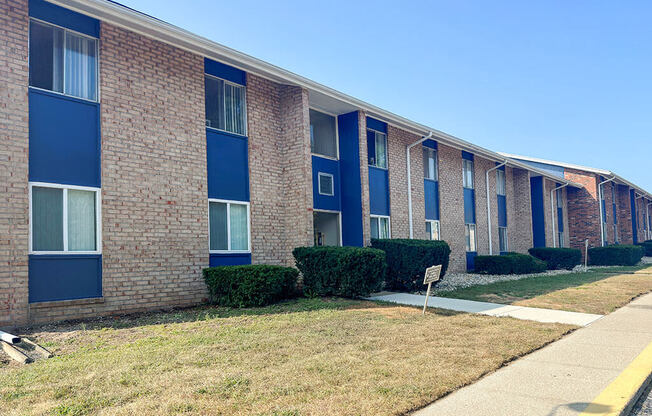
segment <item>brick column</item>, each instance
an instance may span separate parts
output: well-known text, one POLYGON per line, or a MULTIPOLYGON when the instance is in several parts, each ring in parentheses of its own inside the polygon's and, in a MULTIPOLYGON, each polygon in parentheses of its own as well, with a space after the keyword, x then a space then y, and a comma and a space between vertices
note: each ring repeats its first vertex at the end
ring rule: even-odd
POLYGON ((499 254, 499 248, 496 241, 498 230, 498 221, 496 187, 496 174, 495 170, 491 171, 489 175, 489 190, 487 190, 486 177, 486 171, 496 166, 494 162, 474 155, 474 166, 476 222, 477 244, 477 250, 479 255, 489 255, 487 204, 487 192, 489 192, 492 219, 492 242, 494 254, 499 254))
POLYGON ((598 200, 597 189, 598 178, 594 175, 583 172, 570 169, 566 169, 564 178, 583 185, 583 188, 568 188, 569 234, 570 247, 584 250, 584 241, 588 238, 590 247, 601 247, 600 217, 600 212, 598 200))
POLYGON ((367 142, 366 119, 366 114, 362 111, 358 111, 359 143, 360 170, 361 184, 362 213, 363 235, 363 244, 366 246, 370 245, 371 234, 370 227, 370 202, 369 179, 368 153, 367 142))
POLYGON ((633 244, 632 223, 632 216, 630 200, 629 187, 622 185, 617 185, 616 200, 617 198, 617 213, 620 244, 633 244))
POLYGON ((440 222, 442 239, 448 243, 451 249, 449 270, 453 272, 461 272, 466 270, 465 230, 464 225, 464 206, 462 172, 462 161, 461 150, 446 146, 440 143, 438 147, 439 165, 440 211, 440 222))
POLYGON ((508 217, 508 222, 509 226, 508 230, 510 243, 510 250, 522 253, 527 253, 527 250, 533 246, 532 221, 531 191, 530 186, 530 176, 529 171, 521 169, 513 168, 513 189, 512 193, 514 201, 514 215, 513 219, 508 217))

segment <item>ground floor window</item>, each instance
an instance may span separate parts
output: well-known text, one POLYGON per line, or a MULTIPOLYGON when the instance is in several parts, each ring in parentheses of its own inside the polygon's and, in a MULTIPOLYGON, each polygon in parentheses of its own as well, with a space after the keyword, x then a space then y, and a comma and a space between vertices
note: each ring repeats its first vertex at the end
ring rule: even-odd
POLYGON ((30 252, 36 254, 82 253, 99 254, 101 250, 100 223, 100 189, 96 188, 45 183, 30 183, 29 187, 30 207, 30 252))
POLYGON ((371 239, 386 239, 391 238, 390 223, 390 217, 384 216, 377 216, 373 215, 370 217, 371 229, 371 239))
POLYGON ((615 224, 613 225, 614 243, 619 243, 618 231, 618 227, 617 224, 615 224))
POLYGON ((469 252, 476 252, 477 250, 476 228, 476 224, 465 224, 465 229, 466 251, 469 252))
POLYGON ((440 222, 437 220, 427 220, 425 224, 426 228, 426 238, 430 240, 439 240, 441 239, 440 234, 440 222))
POLYGON ((604 246, 608 245, 607 226, 606 221, 603 221, 602 224, 602 234, 603 246, 604 246))
POLYGON ((315 246, 337 246, 341 245, 340 226, 340 214, 336 212, 314 211, 313 216, 314 242, 315 246))
POLYGON ((507 227, 499 227, 498 231, 499 241, 499 248, 500 252, 509 252, 508 241, 507 227))
POLYGON ((225 252, 249 252, 250 248, 249 225, 250 221, 249 202, 217 200, 218 199, 209 199, 209 246, 210 252, 216 253, 225 252))
POLYGON ((563 232, 559 232, 558 235, 559 247, 563 248, 564 246, 565 248, 565 243, 564 234, 563 232))

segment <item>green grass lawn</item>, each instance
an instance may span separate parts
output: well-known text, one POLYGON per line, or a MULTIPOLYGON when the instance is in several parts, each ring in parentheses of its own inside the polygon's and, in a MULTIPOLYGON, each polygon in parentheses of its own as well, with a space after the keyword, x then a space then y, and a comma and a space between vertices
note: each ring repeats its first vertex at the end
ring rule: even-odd
POLYGON ((601 314, 606 314, 626 304, 637 296, 652 291, 652 268, 648 266, 633 266, 631 267, 610 267, 582 273, 571 273, 552 276, 536 276, 514 281, 505 281, 484 285, 478 285, 451 291, 438 291, 437 296, 500 303, 601 314))
POLYGON ((298 299, 270 307, 241 310, 202 307, 170 313, 159 313, 46 326, 28 332, 31 337, 52 350, 57 356, 24 366, 9 362, 0 363, 0 415, 123 415, 142 414, 261 415, 386 415, 401 414, 423 406, 520 356, 559 338, 574 327, 566 325, 540 323, 435 310, 423 315, 418 308, 339 299, 298 299))

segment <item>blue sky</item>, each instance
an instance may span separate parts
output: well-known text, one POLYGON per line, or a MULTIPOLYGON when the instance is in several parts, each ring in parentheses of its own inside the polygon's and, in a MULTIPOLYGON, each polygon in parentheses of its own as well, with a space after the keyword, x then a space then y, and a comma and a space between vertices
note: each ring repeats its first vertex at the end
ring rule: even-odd
POLYGON ((652 192, 650 169, 652 123, 652 2, 632 0, 628 2, 588 0, 534 2, 530 1, 381 1, 367 2, 247 1, 221 2, 211 1, 121 0, 126 5, 396 113, 490 149, 609 169, 652 192))

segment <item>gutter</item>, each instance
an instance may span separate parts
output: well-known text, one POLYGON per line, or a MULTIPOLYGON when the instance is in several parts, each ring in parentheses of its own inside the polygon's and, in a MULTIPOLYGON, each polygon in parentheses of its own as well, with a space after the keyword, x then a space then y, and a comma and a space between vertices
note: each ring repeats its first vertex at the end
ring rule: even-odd
POLYGON ((505 161, 498 165, 494 167, 489 169, 485 172, 486 180, 486 202, 487 208, 488 230, 489 255, 493 255, 492 238, 492 234, 491 211, 490 203, 489 186, 489 172, 499 169, 507 164, 507 158, 505 161))
POLYGON ((601 246, 603 247, 605 246, 604 223, 604 208, 602 203, 603 197, 603 184, 616 180, 616 176, 613 177, 598 184, 598 199, 600 215, 600 220, 601 242, 601 246))
POLYGON ((567 186, 568 186, 568 184, 564 184, 555 188, 550 191, 551 197, 551 216, 552 232, 553 248, 557 247, 555 227, 555 212, 556 206, 554 196, 557 190, 561 189, 567 186))
POLYGON ((413 240, 413 217, 412 202, 411 179, 411 171, 410 150, 414 147, 432 138, 433 134, 431 130, 427 136, 423 136, 420 140, 408 145, 406 148, 407 189, 408 195, 408 209, 409 231, 409 238, 413 240))

